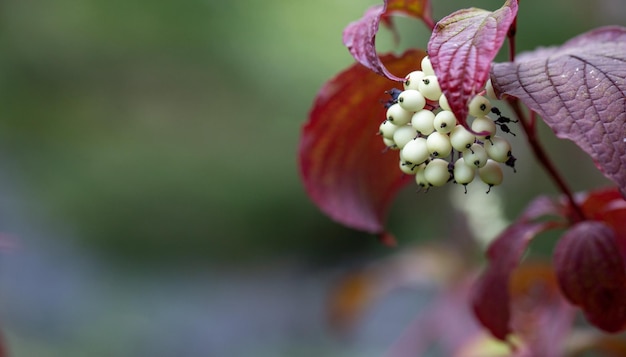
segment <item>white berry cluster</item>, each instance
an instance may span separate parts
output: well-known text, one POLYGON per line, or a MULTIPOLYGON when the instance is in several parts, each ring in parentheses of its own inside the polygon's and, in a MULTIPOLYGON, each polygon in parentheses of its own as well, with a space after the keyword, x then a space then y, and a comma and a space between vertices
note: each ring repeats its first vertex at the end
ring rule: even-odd
MULTIPOLYGON (((468 122, 472 130, 480 135, 473 134, 462 126, 458 122, 441 90, 429 59, 425 57, 421 64, 421 71, 414 71, 407 75, 404 84, 404 90, 394 89, 388 92, 392 98, 387 104, 386 118, 379 127, 379 133, 388 149, 399 150, 400 158, 399 169, 406 174, 414 175, 417 184, 422 187, 441 186, 450 181, 465 186, 474 180, 477 174, 480 179, 489 186, 488 193, 492 186, 498 185, 503 181, 502 163, 514 168, 515 159, 511 152, 511 144, 504 138, 497 135, 498 128, 503 132, 513 134, 507 125, 511 120, 501 115, 500 111, 494 107, 486 96, 477 95, 470 101, 468 122), (496 114, 497 119, 489 118, 490 113, 496 114)), ((488 84, 486 93, 494 98, 492 90, 488 84)))

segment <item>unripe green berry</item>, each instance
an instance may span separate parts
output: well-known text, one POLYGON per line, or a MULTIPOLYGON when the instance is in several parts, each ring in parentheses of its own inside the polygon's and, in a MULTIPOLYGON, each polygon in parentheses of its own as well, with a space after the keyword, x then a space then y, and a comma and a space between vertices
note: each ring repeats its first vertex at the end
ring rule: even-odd
POLYGON ((478 173, 481 180, 490 186, 500 185, 503 180, 503 173, 501 168, 499 164, 493 160, 488 160, 486 164, 481 168, 478 169, 478 173))
POLYGON ((430 60, 428 56, 426 56, 422 59, 421 64, 421 70, 427 75, 435 75, 435 73, 430 60))
POLYGON ((435 130, 443 134, 450 133, 456 125, 457 123, 456 117, 454 115, 451 111, 441 110, 435 117, 433 123, 435 130))
POLYGON ((434 121, 435 115, 432 111, 424 109, 417 112, 413 115, 411 121, 411 125, 421 134, 425 136, 431 134, 434 130, 434 121))
POLYGON ((426 141, 428 150, 433 157, 439 158, 443 158, 449 156, 451 152, 452 148, 449 137, 448 135, 437 132, 433 132, 427 137, 426 141))
POLYGON ((478 168, 484 167, 486 163, 488 159, 487 154, 483 146, 477 143, 473 143, 470 148, 466 150, 462 153, 464 161, 467 165, 478 168))
POLYGON ((397 102, 388 108, 386 114, 386 119, 396 125, 401 126, 406 124, 411 121, 412 113, 407 111, 401 107, 397 102))
POLYGON ((441 89, 439 85, 437 77, 433 75, 426 75, 419 83, 419 90, 425 98, 430 99, 428 100, 438 101, 442 93, 441 89))
POLYGON ((409 125, 405 125, 397 128, 393 136, 393 140, 398 148, 401 149, 410 141, 417 137, 418 132, 409 125))
POLYGON ((419 84, 421 81, 426 75, 423 71, 413 71, 406 76, 403 84, 405 90, 411 89, 416 90, 420 89, 419 88, 419 84))
POLYGON ((444 160, 440 159, 435 159, 426 164, 424 175, 426 180, 430 185, 435 186, 442 186, 447 183, 450 178, 450 174, 448 170, 448 162, 444 160))
POLYGON ((439 99, 439 104, 441 109, 451 111, 447 98, 445 95, 446 94, 442 94, 439 99))
POLYGON ((406 90, 399 94, 398 99, 398 104, 405 110, 411 112, 415 112, 423 109, 426 103, 424 96, 417 90, 410 89, 406 90))
POLYGON ((384 138, 391 139, 393 138, 393 134, 398 127, 389 121, 385 120, 380 124, 379 129, 379 134, 384 138))
POLYGON ((473 120, 471 126, 472 130, 477 133, 476 137, 483 140, 486 140, 495 135, 496 131, 496 125, 494 121, 487 117, 478 117, 473 120))
POLYGON ((475 141, 475 135, 470 132, 466 129, 462 125, 458 124, 452 130, 449 135, 451 144, 454 149, 460 152, 462 152, 471 147, 471 146, 475 141))
POLYGON ((426 139, 422 138, 416 138, 406 143, 400 152, 400 159, 404 162, 410 163, 414 165, 418 165, 424 163, 428 159, 430 154, 428 150, 427 145, 426 139))
POLYGON ((482 117, 490 113, 492 107, 490 101, 485 96, 477 95, 470 101, 469 106, 469 114, 475 117, 482 117))
POLYGON ((511 155, 511 146, 509 142, 504 138, 498 136, 494 136, 484 142, 484 147, 489 157, 490 158, 497 162, 504 163, 508 160, 511 155))
POLYGON ((466 164, 463 158, 458 158, 454 164, 453 175, 455 183, 466 185, 472 182, 475 176, 476 168, 472 166, 466 164))

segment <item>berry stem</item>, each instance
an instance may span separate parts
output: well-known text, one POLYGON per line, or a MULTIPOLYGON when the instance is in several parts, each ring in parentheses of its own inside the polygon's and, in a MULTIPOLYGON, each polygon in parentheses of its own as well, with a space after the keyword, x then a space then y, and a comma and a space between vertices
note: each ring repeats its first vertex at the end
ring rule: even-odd
POLYGON ((575 199, 571 190, 559 172, 554 164, 550 159, 540 142, 537 136, 536 125, 536 113, 530 110, 530 120, 526 119, 523 111, 517 98, 509 98, 508 103, 518 118, 521 126, 526 136, 528 142, 536 158, 546 171, 554 183, 566 197, 571 207, 573 214, 572 218, 574 222, 579 222, 585 219, 584 214, 575 199))

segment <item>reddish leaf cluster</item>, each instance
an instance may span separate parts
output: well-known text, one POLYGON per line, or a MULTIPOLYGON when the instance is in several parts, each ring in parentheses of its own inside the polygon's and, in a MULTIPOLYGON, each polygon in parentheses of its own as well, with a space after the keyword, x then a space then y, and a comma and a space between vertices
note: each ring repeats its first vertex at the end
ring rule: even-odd
POLYGON ((504 339, 512 332, 511 321, 511 295, 509 289, 511 277, 530 241, 540 233, 549 229, 562 228, 567 229, 556 246, 554 254, 554 265, 560 289, 568 300, 582 309, 589 322, 601 329, 610 332, 620 331, 626 329, 626 248, 626 231, 622 222, 626 222, 626 202, 616 188, 594 192, 578 199, 587 220, 574 223, 565 200, 549 202, 549 198, 541 197, 533 202, 518 221, 505 230, 490 246, 488 250, 489 266, 478 281, 472 298, 475 313, 483 325, 487 327, 497 338, 504 339), (549 219, 537 220, 549 214, 549 219))

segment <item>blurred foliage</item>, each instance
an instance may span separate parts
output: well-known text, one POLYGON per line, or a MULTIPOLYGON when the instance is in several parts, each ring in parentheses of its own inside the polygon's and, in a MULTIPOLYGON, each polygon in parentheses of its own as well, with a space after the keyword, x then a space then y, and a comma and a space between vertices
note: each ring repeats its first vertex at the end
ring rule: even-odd
MULTIPOLYGON (((3 169, 24 197, 24 202, 14 202, 15 210, 50 232, 68 232, 75 240, 127 261, 178 261, 221 262, 294 256, 328 260, 361 251, 383 250, 371 236, 339 227, 317 211, 307 198, 298 180, 296 154, 299 129, 318 88, 329 78, 353 61, 341 43, 341 29, 376 2, 323 0, 315 2, 186 0, 182 1, 25 1, 9 0, 1 3, 0 42, 3 50, 0 60, 0 142, 3 169)), ((554 44, 595 25, 591 3, 558 1, 521 5, 519 27, 519 49, 528 49, 540 44, 554 44), (558 29, 552 19, 558 14, 558 29)), ((417 219, 424 232, 415 238, 431 236, 445 217, 417 217, 416 200, 443 209, 438 193, 425 198, 411 193, 394 207, 393 227, 410 240, 417 219)), ((416 21, 399 19, 399 29, 404 35, 400 47, 425 45, 429 33, 416 21)), ((551 186, 543 181, 515 188, 521 194, 512 209, 513 216, 529 196, 551 186)), ((437 18, 466 4, 433 1, 437 18)), ((390 34, 380 32, 380 48, 392 49, 390 34)), ((494 9, 494 1, 475 1, 470 5, 494 9)), ((523 163, 527 157, 520 157, 520 171, 538 169, 523 163)))

